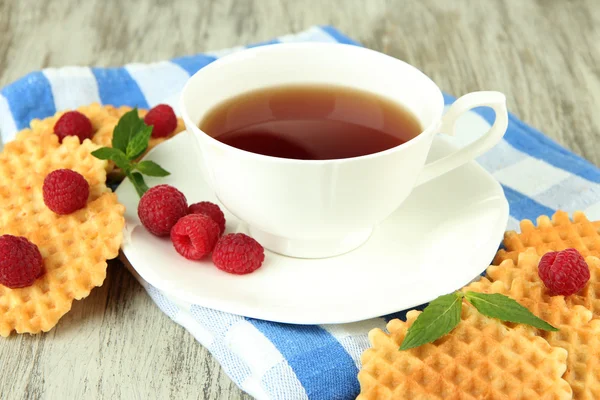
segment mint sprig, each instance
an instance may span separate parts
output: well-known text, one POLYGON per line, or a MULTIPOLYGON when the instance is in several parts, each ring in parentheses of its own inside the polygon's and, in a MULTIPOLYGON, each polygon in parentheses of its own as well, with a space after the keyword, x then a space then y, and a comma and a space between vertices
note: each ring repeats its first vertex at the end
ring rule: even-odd
POLYGON ((143 120, 139 117, 137 107, 124 114, 120 119, 113 132, 112 147, 103 147, 90 153, 97 158, 103 160, 110 160, 114 162, 130 180, 140 197, 149 189, 142 174, 154 177, 163 177, 169 175, 170 173, 153 161, 147 160, 139 162, 134 161, 147 150, 152 131, 152 127, 145 124, 143 120))
POLYGON ((523 306, 510 297, 500 294, 488 294, 469 291, 465 293, 457 292, 441 296, 431 302, 416 319, 408 330, 399 350, 406 350, 430 343, 451 332, 460 322, 460 318, 463 298, 473 305, 480 313, 488 317, 495 318, 503 321, 526 324, 542 330, 551 331, 558 331, 558 329, 536 316, 523 306))

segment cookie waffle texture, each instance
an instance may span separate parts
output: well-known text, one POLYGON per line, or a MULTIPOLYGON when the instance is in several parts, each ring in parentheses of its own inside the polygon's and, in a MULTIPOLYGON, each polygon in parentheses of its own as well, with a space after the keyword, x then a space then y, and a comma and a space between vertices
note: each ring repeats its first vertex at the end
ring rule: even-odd
MULTIPOLYGON (((344 325, 295 325, 274 323, 216 311, 170 297, 138 277, 157 306, 178 324, 182 325, 208 349, 235 383, 256 399, 291 399, 306 400, 355 399, 360 390, 357 378, 362 352, 369 347, 368 332, 375 327, 384 328, 389 318, 404 317, 404 312, 344 325)), ((191 75, 220 57, 244 49, 239 47, 177 58, 172 60, 146 64, 137 63, 114 68, 67 67, 34 72, 0 90, 0 136, 5 144, 13 139, 18 131, 28 127, 32 119, 45 119, 60 110, 72 109, 92 103, 136 107, 148 109, 160 103, 168 103, 177 110, 179 93, 191 75)), ((510 205, 508 230, 519 230, 519 221, 525 219, 535 220, 539 215, 552 215, 558 208, 567 211, 583 210, 590 220, 600 220, 600 169, 559 145, 534 128, 525 124, 513 114, 509 114, 509 125, 503 140, 476 160, 501 183, 510 205)), ((353 45, 359 44, 330 26, 324 26, 275 38, 260 44, 300 42, 335 42, 353 45)), ((478 108, 465 114, 465 120, 476 121, 482 128, 494 121, 494 111, 484 108, 478 108)), ((481 132, 473 132, 473 136, 461 130, 456 137, 464 143, 477 139, 481 132)), ((444 94, 445 105, 450 105, 455 99, 452 95, 444 94)), ((489 265, 481 265, 482 272, 489 265)))
MULTIPOLYGON (((508 290, 510 288, 514 280, 519 278, 529 282, 543 284, 538 274, 538 265, 541 258, 533 248, 529 248, 518 255, 518 261, 516 265, 511 259, 504 260, 499 266, 490 266, 487 271, 486 277, 492 281, 502 282, 508 290)), ((590 279, 584 288, 576 294, 566 297, 566 301, 569 306, 582 305, 591 311, 596 318, 600 318, 600 259, 589 255, 586 259, 590 272, 590 279)))
MULTIPOLYGON (((7 143, 4 147, 4 152, 18 154, 37 153, 47 151, 58 148, 60 144, 58 138, 54 133, 54 127, 59 118, 67 111, 63 110, 48 118, 31 120, 30 127, 17 133, 15 140, 7 143)), ((134 108, 126 106, 116 107, 109 105, 103 106, 97 103, 93 104, 77 107, 76 110, 87 116, 91 121, 94 131, 91 141, 101 147, 110 147, 112 141, 113 131, 122 115, 134 108)), ((157 145, 183 131, 185 127, 182 120, 178 117, 178 124, 176 129, 170 136, 163 138, 152 138, 150 139, 148 148, 144 154, 157 145)), ((107 171, 111 173, 115 166, 111 161, 107 165, 107 171)), ((148 111, 144 109, 139 109, 139 114, 142 118, 146 115, 148 111)))
POLYGON ((60 146, 52 149, 29 149, 18 152, 13 151, 0 153, 0 235, 7 234, 25 237, 38 246, 44 261, 44 274, 29 287, 13 289, 0 285, 0 336, 7 336, 13 331, 20 333, 37 333, 50 330, 71 307, 73 300, 87 297, 93 288, 102 284, 106 276, 107 260, 117 257, 122 239, 122 232, 124 225, 124 208, 106 185, 106 161, 96 159, 89 153, 99 147, 89 140, 80 143, 77 137, 67 137, 60 146), (90 195, 86 207, 68 215, 58 215, 47 208, 43 200, 42 187, 44 179, 48 173, 61 168, 73 169, 83 175, 90 185, 90 195))
POLYGON ((591 400, 600 398, 600 319, 595 319, 592 311, 580 305, 576 305, 572 298, 578 296, 552 296, 543 283, 538 279, 530 280, 527 274, 521 276, 513 272, 521 269, 527 271, 536 268, 540 258, 532 248, 519 256, 519 263, 515 266, 511 260, 504 261, 489 277, 473 283, 462 289, 486 293, 500 293, 511 297, 527 308, 536 315, 558 328, 559 332, 549 332, 540 330, 527 326, 519 325, 519 329, 524 329, 545 339, 553 346, 560 347, 568 351, 567 370, 563 377, 573 389, 574 399, 580 399, 591 400), (508 284, 504 279, 507 277, 511 280, 508 284))
POLYGON ((576 248, 584 257, 592 255, 600 258, 600 221, 590 222, 583 212, 578 211, 573 214, 573 222, 569 218, 568 213, 558 210, 550 219, 547 215, 538 216, 536 227, 528 218, 520 222, 520 233, 513 231, 506 232, 503 243, 505 248, 498 251, 493 263, 497 265, 508 258, 517 263, 517 256, 527 248, 534 248, 539 256, 548 252, 562 250, 569 248, 576 248))
POLYGON ((416 400, 451 399, 572 399, 572 388, 561 377, 566 371, 567 352, 563 349, 550 346, 547 341, 525 330, 508 328, 497 320, 488 318, 480 314, 469 303, 464 303, 460 323, 450 334, 430 344, 406 351, 398 351, 408 329, 421 312, 413 311, 408 313, 406 322, 396 319, 387 324, 388 335, 378 328, 368 333, 372 347, 362 355, 363 369, 357 374, 362 390, 357 400, 378 399, 412 399, 416 400))
MULTIPOLYGON (((30 122, 30 127, 22 130, 18 132, 14 140, 5 145, 4 152, 11 152, 23 154, 44 150, 49 150, 58 148, 60 144, 58 137, 54 133, 54 127, 59 118, 67 111, 63 110, 53 115, 43 119, 35 119, 30 122)), ((77 107, 77 110, 88 117, 92 124, 94 131, 92 142, 100 146, 110 146, 112 138, 112 132, 118 121, 118 116, 116 110, 111 106, 104 106, 94 103, 94 104, 77 107)))

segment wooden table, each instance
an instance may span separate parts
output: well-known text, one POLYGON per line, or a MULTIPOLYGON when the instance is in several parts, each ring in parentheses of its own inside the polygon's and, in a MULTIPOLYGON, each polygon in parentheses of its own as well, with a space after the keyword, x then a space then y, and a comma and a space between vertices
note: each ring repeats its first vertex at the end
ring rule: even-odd
MULTIPOLYGON (((296 0, 183 1, 55 0, 0 0, 0 87, 35 69, 73 64, 102 66, 153 61, 269 39, 275 36, 302 30, 314 24, 332 24, 370 48, 380 50, 413 64, 437 82, 444 91, 458 95, 475 90, 488 89, 506 92, 510 111, 594 163, 600 164, 600 30, 600 8, 597 1, 527 0, 385 1, 381 0, 324 1, 296 0)), ((0 341, 0 398, 5 399, 142 399, 159 398, 182 399, 249 399, 227 377, 207 351, 184 330, 162 314, 126 269, 116 262, 109 267, 106 283, 83 301, 79 301, 50 333, 36 336, 18 335, 0 341)))

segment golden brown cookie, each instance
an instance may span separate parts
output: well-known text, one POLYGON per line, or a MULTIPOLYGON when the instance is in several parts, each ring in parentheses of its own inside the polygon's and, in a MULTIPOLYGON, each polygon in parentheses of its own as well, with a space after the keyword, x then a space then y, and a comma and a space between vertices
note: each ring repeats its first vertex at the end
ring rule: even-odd
MULTIPOLYGON (((550 345, 568 350, 567 369, 563 377, 572 386, 574 399, 591 400, 600 398, 600 320, 594 318, 591 311, 579 305, 569 306, 564 296, 551 296, 541 281, 527 281, 520 277, 515 277, 508 288, 503 281, 491 282, 484 278, 480 281, 471 284, 463 289, 486 293, 499 293, 507 295, 514 299, 538 316, 560 330, 556 332, 543 331, 532 327, 518 324, 517 329, 526 330, 547 340, 550 345)), ((513 263, 510 259, 503 263, 513 263)))
MULTIPOLYGON (((22 154, 28 152, 35 152, 41 150, 49 150, 57 148, 59 144, 58 136, 54 135, 54 127, 59 118, 67 111, 57 112, 54 116, 43 119, 35 119, 30 122, 30 128, 20 131, 14 140, 6 144, 4 148, 4 152, 12 152, 22 154)), ((92 124, 94 131, 94 135, 91 140, 101 147, 111 145, 113 131, 119 119, 115 114, 114 107, 110 106, 102 106, 96 103, 90 105, 77 108, 77 110, 88 117, 92 124)))
MULTIPOLYGON (((41 120, 37 119, 32 120, 30 124, 30 128, 22 130, 18 133, 13 141, 7 143, 4 147, 3 152, 16 154, 41 153, 58 148, 59 144, 58 138, 54 133, 54 126, 58 120, 66 111, 60 111, 53 116, 41 120)), ((116 108, 110 105, 103 106, 96 103, 77 108, 77 110, 88 117, 91 122, 95 132, 91 141, 101 147, 111 147, 113 131, 122 115, 131 110, 131 107, 122 107, 116 108)), ((163 138, 151 138, 149 142, 148 151, 157 145, 183 131, 185 127, 182 120, 178 118, 178 124, 176 129, 169 137, 163 138)), ((115 166, 110 161, 107 165, 107 172, 111 173, 115 166)), ((148 111, 140 109, 139 114, 142 118, 148 111)))
POLYGON ((388 335, 379 329, 373 330, 368 334, 372 347, 362 354, 362 368, 358 375, 361 391, 358 400, 379 399, 445 400, 450 399, 572 399, 572 389, 562 377, 566 370, 567 352, 561 348, 551 346, 547 341, 527 330, 510 328, 498 321, 479 314, 471 305, 464 302, 460 324, 450 333, 434 342, 406 351, 398 351, 408 329, 419 315, 420 311, 409 311, 406 322, 395 319, 387 324, 388 335))
POLYGON ((43 258, 45 273, 29 287, 13 289, 0 285, 0 336, 8 336, 13 330, 19 333, 36 333, 50 330, 71 307, 73 300, 87 297, 93 288, 102 284, 106 275, 107 260, 117 256, 122 240, 122 232, 124 225, 124 206, 117 202, 117 196, 105 186, 107 162, 95 158, 89 153, 99 147, 87 139, 80 145, 78 137, 66 137, 61 145, 43 149, 34 147, 0 153, 0 235, 7 234, 24 237, 38 246, 43 258), (90 185, 90 193, 86 207, 68 215, 57 215, 46 207, 43 200, 42 185, 47 174, 61 168, 73 169, 83 175, 90 185))
MULTIPOLYGON (((518 278, 522 279, 528 282, 543 284, 538 274, 538 265, 541 258, 533 248, 529 248, 518 255, 518 261, 516 265, 511 259, 507 259, 497 266, 492 265, 487 269, 486 276, 492 282, 497 281, 502 282, 507 289, 510 288, 514 280, 518 278)), ((590 279, 584 288, 576 294, 566 297, 565 300, 568 306, 581 305, 585 307, 591 311, 595 318, 600 318, 600 259, 589 255, 586 259, 590 272, 590 279)))
POLYGON ((590 222, 582 212, 574 212, 572 222, 565 211, 557 211, 551 219, 546 216, 537 217, 537 227, 529 220, 523 220, 520 224, 521 233, 510 231, 505 233, 503 244, 506 249, 499 250, 493 262, 494 266, 509 258, 516 263, 518 254, 529 248, 534 248, 539 256, 548 252, 562 250, 569 248, 576 248, 584 257, 591 256, 600 257, 600 221, 590 222))

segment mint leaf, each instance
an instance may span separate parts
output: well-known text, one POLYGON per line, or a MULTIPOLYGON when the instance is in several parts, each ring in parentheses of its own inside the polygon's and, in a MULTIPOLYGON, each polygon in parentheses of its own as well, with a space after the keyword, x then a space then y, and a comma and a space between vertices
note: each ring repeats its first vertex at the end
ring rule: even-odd
POLYGON ((400 350, 406 350, 417 347, 423 344, 432 342, 450 332, 458 325, 461 317, 462 297, 464 296, 459 291, 453 293, 441 296, 431 302, 418 317, 409 329, 400 347, 400 350))
POLYGON ((126 155, 129 160, 133 160, 139 156, 147 149, 150 137, 153 129, 151 126, 147 126, 144 124, 140 127, 139 131, 135 132, 133 138, 132 136, 127 146, 126 151, 126 155))
POLYGON ((149 160, 141 161, 141 162, 137 163, 135 168, 147 176, 162 177, 170 175, 170 173, 154 162, 149 160))
POLYGON ((135 172, 128 175, 128 176, 134 187, 139 196, 142 197, 143 195, 149 188, 146 184, 142 175, 143 174, 137 173, 139 172, 135 172))
POLYGON ((116 165, 126 173, 130 170, 131 166, 129 161, 124 153, 120 150, 114 148, 104 147, 94 151, 91 153, 93 156, 102 160, 109 160, 113 161, 116 165))
POLYGON ((137 108, 134 109, 124 114, 120 119, 116 127, 114 128, 112 142, 112 147, 120 150, 126 152, 130 140, 142 127, 144 123, 139 117, 137 108))
POLYGON ((124 156, 123 152, 117 149, 108 147, 102 147, 92 152, 91 154, 95 157, 102 160, 112 160, 114 156, 115 157, 118 156, 118 152, 124 156))
POLYGON ((505 321, 525 324, 547 331, 558 331, 558 329, 536 316, 526 308, 510 297, 500 294, 488 294, 469 291, 465 295, 466 299, 482 314, 488 317, 496 318, 505 321))

